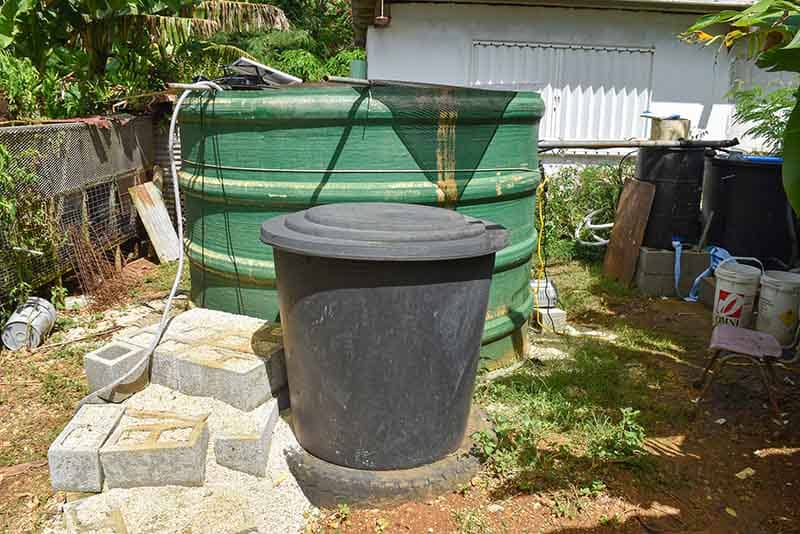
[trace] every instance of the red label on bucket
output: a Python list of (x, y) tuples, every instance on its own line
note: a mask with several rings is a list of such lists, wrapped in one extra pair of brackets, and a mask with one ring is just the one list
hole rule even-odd
[(745, 301), (745, 296), (741, 294), (733, 293), (720, 289), (716, 312), (720, 318), (724, 317), (726, 319), (734, 319), (738, 322), (741, 317)]

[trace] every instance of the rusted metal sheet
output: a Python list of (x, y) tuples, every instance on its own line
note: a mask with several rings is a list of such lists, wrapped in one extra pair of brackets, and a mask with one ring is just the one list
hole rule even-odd
[(145, 227), (146, 231), (161, 262), (168, 262), (176, 260), (179, 256), (180, 244), (164, 203), (161, 193), (153, 182), (147, 183), (129, 188), (129, 193), (136, 209)]

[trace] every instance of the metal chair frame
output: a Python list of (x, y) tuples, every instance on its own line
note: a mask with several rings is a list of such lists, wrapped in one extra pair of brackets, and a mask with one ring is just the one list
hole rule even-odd
[[(746, 365), (755, 365), (758, 369), (761, 380), (768, 395), (770, 404), (776, 416), (780, 416), (780, 408), (775, 393), (778, 388), (778, 381), (774, 366), (784, 366), (796, 364), (800, 358), (800, 353), (797, 349), (797, 341), (800, 336), (800, 326), (794, 341), (789, 349), (783, 350), (786, 355), (786, 350), (793, 351), (792, 356), (788, 358), (765, 355), (753, 355), (722, 349), (713, 350), (709, 362), (698, 380), (693, 383), (693, 387), (702, 391), (696, 401), (698, 410), (716, 378), (721, 375), (722, 369), (727, 365), (737, 360), (744, 360)], [(711, 373), (711, 379), (707, 381), (708, 374)]]

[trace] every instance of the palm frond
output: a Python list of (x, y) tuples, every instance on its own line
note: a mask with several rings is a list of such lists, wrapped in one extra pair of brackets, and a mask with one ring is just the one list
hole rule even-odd
[(129, 38), (141, 32), (146, 32), (151, 41), (163, 44), (180, 45), (188, 41), (192, 38), (206, 39), (220, 31), (220, 26), (216, 21), (204, 19), (155, 15), (130, 15), (121, 18), (119, 31), (123, 38)]
[(244, 50), (234, 45), (205, 42), (202, 48), (202, 54), (208, 57), (216, 59), (221, 63), (231, 63), (242, 57), (255, 60), (253, 56)]
[(260, 4), (222, 0), (205, 0), (195, 9), (195, 16), (213, 21), (219, 25), (220, 31), (229, 32), (252, 32), (268, 30), (287, 30), (290, 26), (289, 20), (280, 8), (267, 4)]

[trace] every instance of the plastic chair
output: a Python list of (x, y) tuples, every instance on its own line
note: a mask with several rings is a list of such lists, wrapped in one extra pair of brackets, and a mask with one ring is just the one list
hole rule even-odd
[[(774, 368), (774, 364), (787, 364), (794, 363), (799, 357), (793, 350), (785, 351), (775, 337), (770, 334), (728, 325), (718, 325), (713, 330), (709, 347), (711, 357), (699, 380), (693, 384), (695, 388), (703, 388), (697, 400), (698, 408), (714, 380), (721, 372), (725, 365), (735, 360), (744, 360), (755, 365), (759, 370), (761, 379), (768, 394), (771, 406), (778, 417), (780, 413), (774, 390), (777, 386), (777, 379)], [(706, 382), (707, 376), (713, 370), (712, 378)]]

